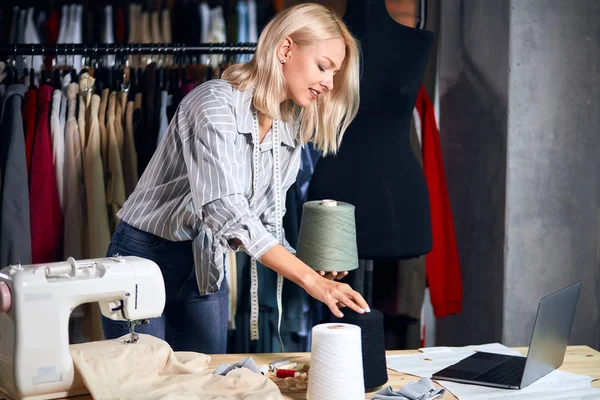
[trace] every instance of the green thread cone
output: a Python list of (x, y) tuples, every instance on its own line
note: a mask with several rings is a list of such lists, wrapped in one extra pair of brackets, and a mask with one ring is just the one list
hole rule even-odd
[[(356, 237), (355, 214), (355, 207), (349, 203), (337, 202), (337, 206), (322, 205), (321, 201), (311, 201), (303, 204), (303, 211), (297, 247), (297, 257), (316, 271), (334, 271), (338, 272), (354, 270), (358, 267), (358, 255)], [(328, 202), (333, 202), (329, 200), (322, 203)]]

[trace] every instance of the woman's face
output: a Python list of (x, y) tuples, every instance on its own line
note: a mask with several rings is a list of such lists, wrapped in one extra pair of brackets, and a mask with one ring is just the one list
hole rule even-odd
[(319, 41), (312, 45), (300, 46), (291, 42), (287, 49), (280, 50), (279, 59), (285, 61), (282, 65), (284, 77), (287, 85), (286, 98), (292, 100), (300, 107), (308, 106), (326, 91), (333, 89), (333, 78), (340, 68), (345, 58), (345, 43), (342, 37)]

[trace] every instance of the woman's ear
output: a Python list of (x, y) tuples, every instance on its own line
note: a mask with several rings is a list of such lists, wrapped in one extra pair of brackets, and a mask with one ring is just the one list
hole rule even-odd
[(286, 36), (283, 41), (278, 48), (277, 55), (279, 60), (283, 63), (290, 59), (292, 55), (293, 41), (290, 36)]

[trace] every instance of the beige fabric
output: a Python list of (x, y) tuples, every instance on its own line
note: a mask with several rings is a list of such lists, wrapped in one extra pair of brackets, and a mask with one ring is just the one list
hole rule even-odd
[[(144, 11), (140, 13), (139, 34), (138, 38), (140, 43), (152, 43), (152, 37), (150, 29), (150, 17), (149, 12)], [(140, 59), (141, 65), (144, 66), (148, 64), (151, 60), (151, 56), (147, 55), (142, 55)]]
[(122, 166), (121, 162), (120, 147), (116, 126), (121, 124), (116, 120), (117, 104), (117, 92), (112, 92), (109, 96), (107, 114), (108, 153), (108, 178), (106, 188), (106, 195), (105, 199), (106, 203), (105, 210), (108, 210), (108, 216), (110, 223), (110, 231), (114, 232), (119, 223), (119, 219), (116, 214), (121, 208), (126, 200)]
[(244, 368), (236, 369), (223, 376), (213, 374), (206, 370), (211, 357), (203, 354), (188, 352), (174, 352), (166, 342), (149, 335), (140, 334), (139, 341), (135, 344), (125, 344), (122, 339), (88, 343), (70, 346), (71, 352), (75, 365), (91, 394), (95, 400), (127, 400), (131, 399), (158, 400), (182, 400), (191, 399), (214, 400), (278, 400), (283, 398), (276, 384), (266, 377)]
[[(162, 39), (164, 43), (172, 43), (171, 20), (170, 12), (169, 8), (162, 9), (161, 18), (161, 33)], [(165, 59), (166, 61), (166, 65), (173, 65), (173, 56), (168, 55)]]
[[(139, 22), (141, 17), (141, 5), (131, 4), (129, 6), (129, 43), (141, 43), (140, 30), (140, 26)], [(129, 61), (131, 66), (136, 67), (140, 65), (140, 58), (139, 54), (134, 56), (129, 56)]]
[(123, 94), (125, 97), (125, 102), (127, 94), (124, 92), (120, 92), (122, 93), (117, 94), (114, 123), (115, 135), (117, 142), (121, 163), (122, 167), (124, 164), (124, 157), (125, 153), (124, 148), (124, 129), (123, 122), (124, 118), (125, 104), (121, 101), (123, 101)]
[(154, 11), (151, 13), (150, 28), (151, 28), (152, 42), (156, 44), (163, 43), (161, 36), (159, 19), (159, 15), (158, 11)]
[(89, 241), (87, 258), (97, 258), (105, 256), (110, 242), (110, 236), (108, 216), (106, 206), (104, 176), (101, 154), (100, 135), (98, 115), (99, 115), (100, 97), (94, 94), (91, 101), (91, 107), (89, 113), (89, 135), (85, 150), (85, 158), (84, 168), (88, 221), (87, 225)]
[(77, 260), (82, 259), (87, 248), (86, 233), (87, 220), (83, 169), (82, 148), (76, 114), (78, 83), (70, 83), (67, 88), (67, 119), (65, 129), (65, 167), (64, 204), (64, 258), (72, 257)]
[(125, 117), (126, 107), (128, 100), (128, 92), (126, 91), (121, 91), (119, 94), (119, 102), (121, 109), (120, 115), (121, 123), (124, 127), (125, 123)]
[(109, 89), (107, 88), (102, 91), (99, 113), (99, 121), (100, 143), (101, 156), (102, 160), (104, 177), (106, 183), (108, 171), (108, 138), (106, 124), (106, 111), (108, 103)]
[(133, 192), (138, 181), (137, 164), (137, 153), (135, 147), (133, 121), (133, 114), (135, 106), (135, 102), (130, 100), (127, 104), (125, 123), (125, 152), (123, 168), (125, 188), (126, 198)]

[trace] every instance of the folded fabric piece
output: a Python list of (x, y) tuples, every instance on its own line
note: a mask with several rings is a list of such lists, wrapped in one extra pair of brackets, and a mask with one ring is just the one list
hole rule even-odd
[(373, 395), (372, 400), (428, 400), (440, 398), (444, 395), (446, 389), (440, 388), (435, 388), (430, 378), (421, 378), (418, 382), (411, 382), (403, 386), (399, 390), (394, 391), (391, 386), (386, 387), (377, 392)]
[(189, 352), (174, 352), (166, 342), (149, 335), (140, 334), (138, 342), (134, 344), (124, 344), (125, 336), (119, 339), (93, 342), (70, 346), (74, 362), (94, 400), (141, 400), (186, 400), (190, 399), (223, 400), (279, 400), (283, 398), (276, 384), (267, 377), (246, 368), (235, 368), (223, 375), (212, 374), (206, 370), (211, 358), (204, 354)]
[(254, 360), (250, 357), (247, 357), (242, 360), (234, 364), (221, 364), (214, 372), (214, 374), (226, 376), (229, 372), (237, 368), (246, 368), (252, 371), (252, 372), (264, 375), (264, 374), (260, 367), (258, 367)]

